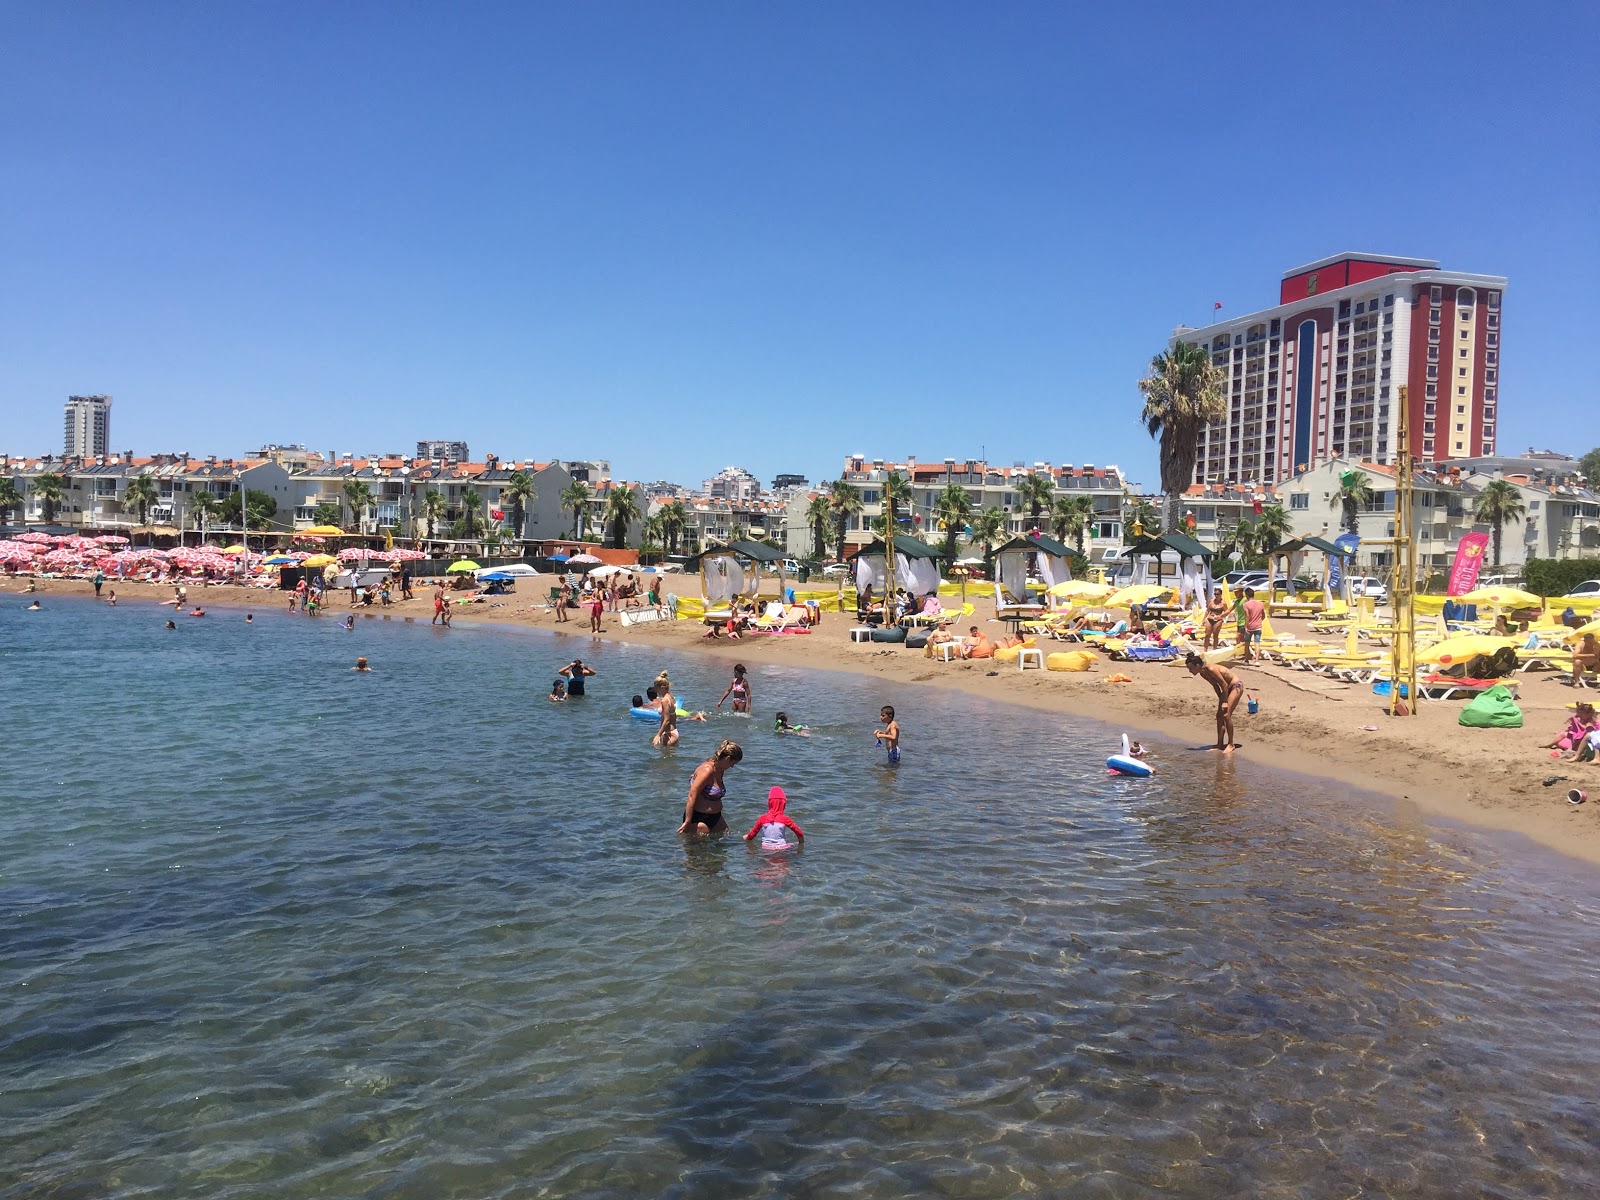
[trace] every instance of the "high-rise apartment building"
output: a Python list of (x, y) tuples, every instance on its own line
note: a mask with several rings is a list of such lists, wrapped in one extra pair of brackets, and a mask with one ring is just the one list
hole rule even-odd
[(1504, 277), (1447, 272), (1434, 260), (1345, 253), (1291, 269), (1282, 276), (1278, 306), (1195, 329), (1179, 327), (1171, 339), (1204, 345), (1226, 378), (1227, 415), (1200, 436), (1194, 482), (1272, 485), (1333, 456), (1388, 464), (1395, 456), (1399, 387), (1407, 384), (1413, 453), (1428, 462), (1495, 454)]
[(447, 463), (466, 462), (470, 460), (467, 443), (463, 441), (437, 440), (418, 440), (416, 447), (416, 457), (424, 459), (440, 459)]
[(69, 457), (97, 457), (109, 454), (109, 414), (113, 399), (107, 395), (70, 396), (65, 406), (64, 435), (64, 456)]

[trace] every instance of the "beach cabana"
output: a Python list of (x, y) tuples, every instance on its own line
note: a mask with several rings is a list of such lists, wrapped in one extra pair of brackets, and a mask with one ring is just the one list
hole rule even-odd
[(1345, 556), (1345, 551), (1330, 541), (1314, 535), (1309, 535), (1283, 543), (1267, 552), (1268, 564), (1268, 597), (1272, 595), (1272, 585), (1276, 577), (1277, 557), (1284, 556), (1284, 575), (1289, 584), (1291, 597), (1293, 596), (1294, 556), (1310, 551), (1324, 554), (1323, 592), (1331, 602), (1333, 587), (1333, 564)]
[[(894, 539), (894, 580), (897, 588), (902, 587), (918, 597), (937, 591), (941, 582), (940, 564), (942, 553), (916, 538), (897, 534)], [(887, 584), (887, 552), (884, 540), (876, 536), (873, 541), (851, 556), (858, 593), (868, 585), (881, 596)]]
[(1029, 602), (1026, 585), (1030, 564), (1046, 589), (1072, 580), (1069, 557), (1073, 552), (1071, 548), (1036, 530), (1013, 538), (995, 549), (996, 615), (1001, 618), (1034, 615), (1043, 611), (1043, 606)]
[[(1133, 566), (1132, 584), (1169, 582), (1162, 578), (1165, 554), (1175, 554), (1177, 558), (1176, 576), (1168, 585), (1176, 589), (1175, 606), (1182, 608), (1204, 603), (1211, 590), (1210, 565), (1214, 552), (1183, 531), (1171, 530), (1133, 544), (1126, 552)], [(1149, 566), (1152, 559), (1156, 566), (1155, 579), (1150, 578)]]
[(759, 542), (735, 541), (709, 548), (685, 561), (685, 570), (698, 571), (707, 617), (730, 613), (734, 602), (747, 599), (753, 601), (759, 596), (761, 588), (761, 567), (777, 565), (779, 598), (784, 594), (784, 577), (782, 569), (783, 552)]

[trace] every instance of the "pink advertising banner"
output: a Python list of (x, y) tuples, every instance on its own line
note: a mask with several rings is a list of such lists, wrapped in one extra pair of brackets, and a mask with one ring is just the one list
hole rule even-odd
[(1459, 596), (1471, 591), (1476, 585), (1489, 535), (1475, 532), (1464, 535), (1460, 540), (1451, 570), (1447, 594), (1452, 597)]

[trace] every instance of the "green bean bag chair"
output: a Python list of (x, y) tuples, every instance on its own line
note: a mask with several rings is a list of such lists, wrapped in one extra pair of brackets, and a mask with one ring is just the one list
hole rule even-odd
[(1488, 689), (1465, 706), (1459, 717), (1459, 725), (1482, 728), (1519, 728), (1523, 726), (1523, 715), (1509, 689), (1502, 685), (1497, 685)]
[(900, 643), (905, 641), (907, 637), (907, 630), (899, 626), (875, 629), (870, 636), (872, 641), (876, 643)]

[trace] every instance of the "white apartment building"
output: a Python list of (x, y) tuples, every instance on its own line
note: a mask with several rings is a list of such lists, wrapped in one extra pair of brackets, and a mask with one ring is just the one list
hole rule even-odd
[(108, 455), (110, 446), (109, 421), (112, 398), (108, 395), (70, 396), (64, 408), (64, 458), (97, 458)]

